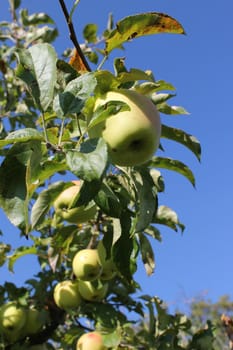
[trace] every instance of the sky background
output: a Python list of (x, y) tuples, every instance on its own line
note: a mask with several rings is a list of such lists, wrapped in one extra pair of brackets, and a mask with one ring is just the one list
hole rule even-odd
[[(201, 163), (185, 148), (172, 142), (162, 142), (167, 152), (163, 155), (184, 161), (193, 171), (196, 178), (196, 189), (184, 178), (180, 175), (162, 170), (167, 190), (159, 198), (160, 203), (175, 209), (186, 228), (183, 234), (161, 227), (163, 242), (154, 244), (157, 269), (152, 277), (148, 277), (140, 266), (136, 279), (141, 283), (143, 292), (156, 295), (165, 300), (172, 308), (177, 306), (184, 308), (193, 299), (203, 296), (215, 301), (222, 295), (227, 294), (233, 299), (232, 266), (233, 222), (232, 158), (233, 140), (232, 134), (233, 126), (233, 37), (232, 22), (233, 4), (232, 0), (188, 0), (148, 0), (144, 1), (120, 0), (116, 1), (100, 0), (81, 0), (74, 16), (75, 28), (81, 43), (83, 26), (88, 23), (97, 23), (101, 32), (105, 27), (109, 12), (113, 13), (116, 22), (127, 15), (150, 11), (163, 12), (175, 17), (183, 26), (187, 35), (171, 35), (165, 34), (138, 38), (125, 45), (126, 50), (117, 52), (118, 57), (126, 57), (127, 68), (151, 69), (156, 78), (168, 81), (176, 87), (177, 96), (171, 100), (171, 104), (182, 105), (190, 112), (190, 116), (162, 116), (162, 121), (166, 124), (183, 129), (187, 132), (194, 135), (200, 140), (202, 147), (202, 156)], [(68, 47), (73, 47), (69, 40), (67, 27), (57, 0), (41, 1), (23, 0), (22, 5), (29, 10), (29, 14), (36, 12), (46, 12), (56, 21), (60, 35), (54, 44), (59, 55)], [(13, 281), (20, 285), (36, 271), (38, 266), (34, 257), (24, 257), (15, 264), (15, 275), (10, 274), (4, 267), (0, 271), (0, 284), (6, 281)], [(24, 238), (18, 239), (19, 234), (0, 211), (0, 228), (9, 236), (9, 240), (15, 248), (18, 244), (28, 244)], [(0, 21), (9, 19), (7, 0), (1, 0)], [(111, 69), (114, 56), (110, 56), (110, 60), (104, 68)], [(66, 0), (69, 9), (73, 2)]]

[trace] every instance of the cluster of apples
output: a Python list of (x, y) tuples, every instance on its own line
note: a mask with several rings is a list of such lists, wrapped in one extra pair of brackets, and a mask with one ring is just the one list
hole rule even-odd
[[(70, 310), (78, 308), (82, 302), (84, 300), (91, 302), (98, 302), (104, 299), (108, 290), (108, 281), (116, 276), (116, 268), (114, 263), (111, 258), (109, 259), (106, 258), (106, 251), (101, 240), (96, 249), (90, 249), (88, 248), (78, 251), (73, 258), (72, 265), (73, 272), (76, 278), (75, 280), (65, 280), (55, 285), (54, 292), (54, 300), (57, 306), (65, 310)], [(78, 340), (76, 350), (103, 350), (107, 349), (104, 345), (102, 335), (96, 331), (83, 334)]]
[(31, 308), (19, 305), (15, 301), (11, 301), (1, 306), (0, 311), (0, 333), (8, 342), (12, 343), (24, 338), (35, 334), (42, 330), (42, 329), (45, 324), (48, 317), (47, 312), (44, 310), (40, 311), (35, 308)]
[(65, 280), (57, 284), (54, 289), (54, 300), (58, 307), (67, 310), (76, 308), (81, 304), (82, 300), (91, 301), (100, 301), (104, 299), (108, 290), (108, 280), (111, 280), (116, 274), (116, 268), (111, 258), (106, 260), (106, 251), (101, 240), (96, 249), (83, 249), (78, 251), (73, 258), (72, 265), (73, 272), (76, 278), (75, 280)]

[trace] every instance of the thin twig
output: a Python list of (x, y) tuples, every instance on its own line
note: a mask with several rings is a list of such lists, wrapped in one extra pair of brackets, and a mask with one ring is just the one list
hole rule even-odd
[(74, 45), (77, 52), (83, 63), (87, 71), (91, 71), (91, 69), (81, 49), (78, 41), (77, 38), (72, 21), (69, 14), (66, 6), (64, 1), (63, 0), (59, 0), (59, 2), (66, 20), (69, 30), (69, 32), (70, 38)]

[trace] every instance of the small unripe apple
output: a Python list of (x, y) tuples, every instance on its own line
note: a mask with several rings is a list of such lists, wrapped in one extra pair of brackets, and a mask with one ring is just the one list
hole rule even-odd
[(54, 291), (54, 300), (57, 306), (60, 308), (65, 310), (74, 309), (80, 306), (81, 302), (81, 297), (79, 291), (78, 285), (78, 281), (74, 281), (67, 280), (60, 282), (55, 286)]
[(89, 130), (89, 135), (91, 138), (98, 137), (103, 137), (108, 146), (109, 154), (112, 163), (121, 166), (134, 166), (143, 164), (151, 159), (151, 158), (158, 148), (161, 134), (161, 124), (159, 112), (151, 100), (147, 97), (132, 90), (120, 89), (118, 90), (109, 92), (102, 98), (98, 98), (96, 102), (95, 109), (104, 104), (111, 101), (120, 101), (126, 103), (130, 108), (130, 110), (121, 111), (114, 115), (109, 116), (105, 121), (98, 124)]
[(76, 277), (77, 278), (81, 280), (90, 281), (97, 279), (100, 275), (102, 270), (102, 267), (100, 262), (98, 253), (97, 249), (83, 249), (79, 251), (78, 251), (74, 257), (72, 263), (72, 265), (73, 271)]
[(99, 241), (97, 248), (100, 260), (102, 267), (102, 271), (100, 277), (103, 280), (111, 280), (116, 274), (117, 270), (115, 265), (111, 257), (108, 260), (106, 250), (104, 246), (102, 241)]
[(107, 350), (107, 347), (104, 346), (103, 338), (101, 334), (97, 332), (91, 332), (83, 334), (80, 338), (79, 338), (76, 346), (76, 350)]
[(77, 195), (80, 189), (81, 183), (80, 181), (73, 181), (74, 185), (69, 187), (63, 191), (59, 195), (54, 202), (54, 207), (56, 216), (59, 217), (68, 222), (78, 224), (86, 222), (94, 218), (97, 209), (95, 203), (92, 201), (85, 206), (80, 206), (69, 209), (70, 206), (74, 199)]
[(27, 335), (30, 335), (38, 333), (42, 328), (46, 321), (47, 315), (46, 311), (40, 311), (34, 308), (28, 308), (26, 312), (27, 314), (26, 320), (25, 324), (23, 328), (23, 332)]
[(79, 283), (79, 291), (82, 298), (88, 301), (94, 302), (98, 302), (103, 300), (105, 297), (107, 293), (108, 289), (108, 283), (104, 282), (102, 282), (99, 280), (91, 281), (93, 282), (88, 281), (84, 281), (80, 280)]

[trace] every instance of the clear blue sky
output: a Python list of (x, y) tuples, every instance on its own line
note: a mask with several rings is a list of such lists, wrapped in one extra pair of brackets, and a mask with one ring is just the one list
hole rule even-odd
[[(203, 154), (200, 164), (193, 155), (181, 146), (164, 142), (166, 155), (186, 162), (194, 172), (196, 177), (196, 189), (193, 189), (186, 179), (174, 173), (163, 172), (166, 184), (166, 192), (160, 196), (160, 204), (165, 204), (175, 209), (178, 213), (182, 222), (186, 223), (186, 229), (183, 235), (161, 227), (163, 242), (154, 244), (157, 267), (155, 274), (149, 279), (141, 268), (136, 279), (142, 283), (144, 292), (159, 296), (171, 305), (182, 305), (199, 295), (206, 295), (213, 300), (224, 294), (229, 294), (233, 299), (232, 273), (233, 217), (232, 160), (233, 140), (232, 136), (233, 124), (233, 90), (232, 86), (233, 76), (233, 55), (232, 22), (233, 4), (232, 0), (201, 1), (193, 0), (159, 0), (155, 1), (127, 0), (107, 1), (81, 0), (74, 17), (76, 29), (81, 42), (81, 31), (85, 23), (99, 23), (100, 30), (104, 28), (109, 11), (113, 13), (116, 21), (127, 15), (140, 12), (153, 11), (164, 12), (171, 15), (181, 22), (187, 32), (187, 36), (165, 35), (150, 36), (135, 40), (125, 45), (126, 51), (118, 54), (127, 57), (126, 63), (129, 68), (151, 69), (157, 79), (163, 79), (173, 83), (177, 90), (177, 97), (170, 102), (177, 105), (182, 105), (192, 114), (178, 117), (162, 116), (163, 122), (181, 128), (194, 135), (201, 141)], [(59, 54), (70, 45), (67, 28), (59, 6), (58, 1), (39, 1), (24, 0), (23, 5), (29, 9), (29, 13), (40, 11), (50, 14), (57, 23), (60, 34), (55, 46)], [(34, 259), (22, 258), (15, 266), (15, 275), (11, 276), (5, 269), (0, 269), (0, 283), (6, 280), (13, 280), (20, 284), (32, 275)], [(17, 232), (1, 213), (1, 228), (8, 233), (12, 243), (17, 242)], [(1, 6), (0, 21), (7, 18), (7, 1), (3, 0)], [(69, 0), (66, 5), (70, 6), (74, 2)], [(25, 240), (20, 239), (22, 245)]]

